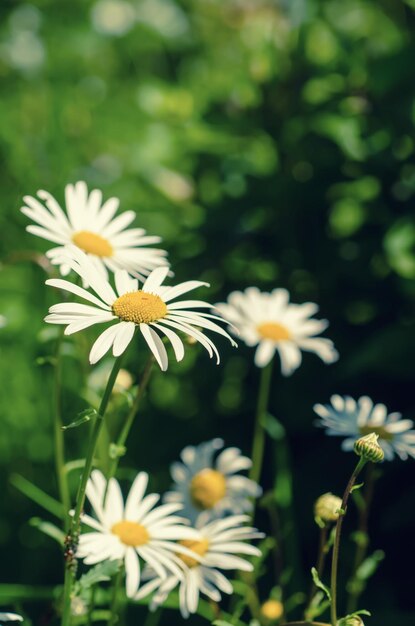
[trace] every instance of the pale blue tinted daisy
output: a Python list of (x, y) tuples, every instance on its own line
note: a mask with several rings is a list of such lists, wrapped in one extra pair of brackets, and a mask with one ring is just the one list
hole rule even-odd
[(171, 473), (175, 484), (173, 490), (166, 494), (165, 501), (182, 503), (184, 508), (182, 513), (194, 523), (196, 519), (203, 521), (229, 513), (235, 514), (252, 511), (252, 499), (261, 496), (261, 489), (258, 484), (239, 473), (250, 468), (253, 462), (247, 457), (243, 456), (238, 448), (234, 447), (226, 448), (216, 456), (217, 452), (223, 448), (224, 443), (222, 439), (217, 438), (211, 441), (203, 443), (197, 446), (187, 446), (181, 453), (182, 462), (177, 462), (171, 465)]
[(175, 573), (169, 574), (164, 581), (149, 569), (145, 574), (148, 581), (142, 587), (134, 599), (138, 600), (154, 592), (150, 606), (150, 610), (154, 610), (165, 602), (170, 593), (179, 585), (179, 599), (181, 615), (186, 618), (197, 612), (201, 593), (214, 602), (220, 602), (222, 593), (233, 594), (233, 587), (230, 581), (220, 570), (236, 570), (248, 572), (253, 570), (252, 563), (239, 555), (255, 557), (261, 554), (259, 549), (246, 542), (265, 536), (253, 528), (243, 525), (251, 519), (247, 516), (230, 516), (225, 519), (212, 521), (206, 525), (198, 521), (196, 530), (200, 533), (200, 539), (196, 541), (181, 542), (199, 556), (199, 560), (185, 555), (178, 555), (188, 567), (180, 580)]
[(249, 346), (256, 346), (255, 357), (255, 364), (259, 367), (265, 367), (272, 359), (277, 351), (280, 357), (282, 374), (287, 376), (293, 373), (300, 365), (302, 361), (302, 351), (313, 352), (328, 364), (338, 360), (338, 354), (331, 340), (326, 338), (317, 336), (327, 328), (328, 324), (327, 320), (320, 320), (311, 318), (318, 310), (318, 306), (313, 303), (293, 304), (289, 302), (289, 294), (287, 290), (279, 288), (269, 293), (261, 292), (257, 287), (249, 287), (243, 292), (234, 292), (229, 295), (227, 303), (222, 303), (215, 305), (220, 313), (235, 326), (241, 339)]
[(127, 228), (134, 220), (137, 214), (133, 211), (127, 211), (117, 215), (119, 204), (118, 198), (112, 197), (104, 202), (101, 190), (94, 189), (89, 192), (85, 181), (80, 181), (65, 186), (65, 212), (55, 198), (47, 191), (39, 190), (36, 197), (24, 196), (25, 205), (20, 210), (35, 223), (27, 226), (26, 231), (59, 245), (46, 253), (51, 262), (59, 266), (62, 275), (68, 274), (71, 268), (62, 258), (63, 248), (68, 245), (74, 245), (89, 255), (94, 262), (97, 270), (107, 276), (107, 270), (124, 269), (142, 281), (155, 267), (167, 264), (166, 251), (156, 248), (148, 247), (161, 241), (160, 237), (147, 235), (143, 228)]
[(342, 450), (353, 450), (356, 439), (373, 432), (379, 436), (378, 442), (385, 454), (385, 459), (392, 460), (395, 453), (404, 461), (409, 456), (415, 457), (415, 433), (412, 420), (402, 418), (399, 412), (388, 413), (385, 404), (376, 404), (366, 395), (356, 400), (348, 396), (332, 395), (330, 405), (315, 404), (314, 411), (320, 416), (322, 421), (317, 423), (318, 426), (325, 428), (328, 435), (346, 437), (342, 444)]

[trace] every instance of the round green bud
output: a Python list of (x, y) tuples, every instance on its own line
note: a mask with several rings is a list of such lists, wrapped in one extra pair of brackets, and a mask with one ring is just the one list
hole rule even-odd
[(355, 453), (363, 458), (368, 461), (376, 463), (383, 461), (384, 457), (384, 453), (382, 448), (378, 443), (379, 436), (375, 433), (372, 433), (360, 438), (356, 441), (354, 445), (354, 449)]
[(334, 522), (338, 519), (342, 503), (342, 499), (339, 497), (329, 492), (320, 496), (316, 501), (314, 505), (314, 513), (315, 517), (325, 522)]

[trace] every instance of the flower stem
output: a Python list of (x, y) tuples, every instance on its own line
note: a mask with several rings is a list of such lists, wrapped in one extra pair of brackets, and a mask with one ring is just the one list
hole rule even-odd
[[(128, 414), (117, 440), (116, 445), (117, 449), (122, 449), (125, 444), (137, 413), (141, 402), (151, 377), (154, 360), (154, 357), (150, 356), (147, 362), (143, 372), (134, 401)], [(108, 473), (107, 480), (107, 486), (110, 479), (114, 477), (116, 473), (120, 457), (116, 456), (111, 462)]]
[(356, 583), (356, 574), (359, 567), (366, 557), (369, 542), (368, 529), (369, 514), (374, 492), (374, 487), (376, 479), (376, 469), (374, 464), (370, 463), (367, 467), (365, 479), (365, 489), (363, 497), (363, 501), (359, 509), (358, 533), (359, 533), (352, 576), (349, 583), (351, 587), (347, 609), (348, 614), (352, 613), (356, 610), (357, 604), (361, 591)]
[(349, 497), (358, 475), (367, 461), (365, 458), (361, 457), (352, 474), (343, 495), (341, 507), (342, 511), (338, 518), (336, 523), (335, 534), (332, 557), (331, 582), (331, 622), (332, 626), (337, 626), (337, 578), (339, 554), (341, 531), (344, 517), (346, 510)]
[(253, 439), (252, 460), (252, 464), (249, 477), (256, 482), (259, 482), (261, 475), (265, 444), (265, 432), (262, 423), (262, 419), (267, 410), (268, 406), (272, 372), (272, 360), (262, 369), (261, 374), (256, 413)]
[(68, 522), (68, 518), (70, 506), (70, 496), (66, 471), (65, 470), (65, 456), (64, 437), (62, 427), (61, 402), (62, 372), (62, 354), (63, 332), (62, 330), (57, 341), (55, 354), (54, 375), (54, 394), (53, 398), (54, 404), (54, 417), (53, 421), (54, 433), (55, 467), (57, 483), (58, 483), (59, 496), (64, 512), (64, 528), (66, 529)]
[[(115, 361), (107, 383), (93, 427), (86, 458), (77, 494), (75, 511), (71, 521), (68, 540), (76, 547), (79, 534), (81, 516), (85, 500), (86, 488), (89, 477), (91, 472), (96, 445), (104, 422), (104, 417), (113, 388), (119, 371), (121, 366), (121, 355)], [(69, 626), (71, 619), (70, 602), (72, 589), (74, 578), (74, 567), (73, 558), (67, 558), (67, 567), (65, 577), (63, 615), (62, 626)]]
[(119, 598), (124, 571), (124, 567), (120, 566), (118, 571), (114, 578), (113, 585), (111, 600), (110, 609), (110, 616), (108, 620), (108, 626), (114, 626), (118, 621), (118, 612)]

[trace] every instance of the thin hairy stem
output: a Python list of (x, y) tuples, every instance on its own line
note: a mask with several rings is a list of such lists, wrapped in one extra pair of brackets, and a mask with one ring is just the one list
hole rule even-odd
[(84, 506), (87, 483), (91, 472), (96, 445), (104, 422), (104, 418), (110, 397), (118, 374), (121, 366), (121, 356), (115, 360), (113, 368), (108, 379), (107, 383), (93, 427), (86, 458), (77, 494), (75, 510), (71, 522), (67, 541), (71, 551), (69, 555), (67, 552), (67, 568), (65, 578), (63, 615), (62, 626), (69, 626), (71, 622), (71, 613), (70, 606), (71, 596), (74, 578), (74, 563), (73, 554), (76, 550), (76, 546), (79, 535), (82, 511)]
[(341, 533), (343, 521), (345, 515), (349, 497), (358, 475), (367, 461), (362, 457), (361, 457), (350, 478), (342, 498), (341, 511), (336, 523), (335, 534), (332, 557), (331, 582), (331, 622), (332, 626), (337, 626), (337, 579), (339, 555)]
[(59, 493), (59, 498), (63, 508), (64, 514), (64, 520), (63, 524), (65, 529), (67, 528), (70, 505), (70, 495), (67, 476), (65, 469), (65, 449), (61, 408), (62, 372), (62, 354), (63, 330), (61, 330), (56, 346), (54, 369), (54, 388), (53, 395), (54, 413), (53, 417), (54, 439), (55, 463), (55, 470)]
[[(325, 524), (324, 527), (320, 528), (319, 541), (316, 564), (316, 568), (318, 575), (319, 579), (321, 579), (324, 571), (325, 562), (327, 554), (327, 548), (328, 528)], [(311, 604), (315, 594), (317, 588), (313, 582), (310, 589), (305, 616), (307, 616), (308, 610)]]

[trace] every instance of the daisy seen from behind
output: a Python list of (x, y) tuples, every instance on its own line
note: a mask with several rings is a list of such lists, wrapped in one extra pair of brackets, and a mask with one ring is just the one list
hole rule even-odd
[(325, 428), (328, 435), (346, 437), (342, 444), (342, 450), (353, 450), (355, 441), (361, 437), (373, 433), (379, 436), (378, 443), (383, 449), (386, 460), (392, 460), (395, 454), (405, 461), (410, 456), (415, 458), (415, 430), (412, 430), (413, 421), (408, 419), (401, 419), (401, 414), (397, 412), (388, 413), (386, 406), (380, 403), (376, 404), (366, 395), (356, 400), (348, 396), (332, 395), (330, 405), (315, 404), (314, 411), (321, 417), (321, 422), (317, 422), (318, 426)]
[(96, 270), (107, 276), (108, 270), (124, 269), (142, 281), (153, 269), (167, 263), (165, 250), (146, 247), (161, 241), (159, 236), (147, 236), (145, 230), (141, 228), (127, 229), (136, 216), (135, 211), (127, 211), (116, 216), (119, 205), (118, 198), (113, 197), (103, 202), (102, 192), (95, 188), (89, 193), (85, 182), (80, 181), (65, 186), (65, 212), (54, 197), (48, 191), (38, 190), (37, 197), (24, 196), (25, 205), (20, 210), (35, 223), (27, 226), (26, 231), (59, 245), (49, 250), (46, 255), (53, 263), (59, 265), (62, 275), (67, 275), (71, 267), (62, 260), (62, 248), (67, 245), (74, 245), (88, 254), (95, 265)]
[(226, 448), (215, 457), (216, 453), (223, 448), (224, 442), (219, 438), (203, 443), (197, 446), (187, 446), (181, 453), (182, 462), (177, 462), (171, 465), (172, 478), (175, 482), (174, 489), (166, 494), (165, 501), (182, 503), (184, 507), (183, 514), (194, 523), (198, 517), (200, 522), (229, 513), (237, 514), (252, 511), (252, 499), (261, 496), (262, 490), (257, 483), (237, 473), (251, 467), (252, 463), (250, 459), (242, 455), (240, 450), (234, 447)]
[(249, 346), (257, 346), (255, 357), (255, 364), (259, 367), (265, 367), (272, 359), (276, 351), (280, 356), (282, 374), (286, 376), (290, 375), (300, 366), (302, 359), (302, 351), (315, 352), (325, 363), (332, 363), (338, 359), (338, 354), (331, 340), (317, 336), (327, 328), (329, 322), (310, 318), (318, 311), (318, 306), (313, 303), (293, 304), (289, 302), (289, 292), (284, 289), (275, 289), (271, 293), (261, 292), (257, 287), (249, 287), (243, 292), (234, 292), (229, 295), (227, 303), (216, 304), (218, 311), (237, 328), (241, 338)]
[(65, 262), (90, 286), (88, 290), (62, 279), (48, 279), (45, 284), (64, 290), (82, 298), (87, 304), (68, 302), (57, 304), (51, 307), (45, 321), (49, 323), (66, 325), (65, 334), (69, 335), (96, 324), (111, 322), (110, 326), (100, 334), (91, 349), (89, 359), (92, 364), (98, 362), (111, 348), (114, 356), (120, 356), (127, 348), (138, 328), (162, 370), (166, 370), (168, 366), (168, 358), (165, 346), (160, 336), (165, 336), (172, 345), (177, 361), (183, 360), (185, 346), (176, 331), (180, 331), (196, 340), (206, 349), (211, 357), (215, 355), (218, 364), (220, 359), (218, 350), (212, 340), (202, 331), (207, 330), (224, 336), (236, 347), (236, 342), (215, 321), (223, 322), (222, 318), (209, 313), (193, 310), (211, 308), (209, 303), (198, 300), (173, 301), (180, 296), (200, 286), (208, 286), (207, 283), (195, 280), (187, 281), (171, 287), (161, 285), (169, 272), (168, 266), (154, 269), (139, 289), (138, 279), (130, 277), (125, 270), (116, 270), (115, 275), (115, 290), (104, 276), (95, 271), (94, 264), (85, 253), (72, 247), (68, 251)]
[(198, 521), (196, 527), (200, 535), (200, 540), (181, 543), (190, 548), (200, 556), (200, 562), (193, 558), (182, 555), (178, 555), (187, 565), (183, 578), (179, 579), (175, 574), (170, 574), (166, 580), (162, 580), (154, 573), (148, 575), (149, 580), (144, 584), (135, 597), (136, 601), (154, 592), (149, 609), (154, 610), (164, 603), (170, 593), (179, 585), (179, 598), (181, 615), (185, 618), (197, 612), (200, 597), (201, 593), (214, 602), (220, 602), (222, 593), (229, 594), (233, 593), (233, 587), (230, 581), (220, 570), (237, 570), (250, 572), (254, 569), (252, 563), (238, 555), (260, 556), (260, 550), (254, 546), (250, 545), (247, 541), (263, 538), (265, 536), (254, 528), (243, 525), (251, 518), (249, 516), (235, 515), (219, 520), (215, 520), (205, 524)]
[(125, 504), (119, 484), (114, 478), (110, 479), (108, 486), (104, 475), (98, 470), (93, 470), (87, 485), (86, 495), (95, 513), (96, 519), (86, 514), (82, 514), (81, 519), (83, 523), (91, 528), (92, 532), (81, 534), (76, 555), (84, 560), (85, 564), (92, 565), (105, 560), (119, 560), (124, 562), (126, 577), (126, 593), (130, 597), (136, 593), (140, 584), (142, 560), (154, 569), (163, 581), (170, 574), (174, 574), (179, 580), (183, 577), (184, 561), (177, 556), (182, 553), (185, 558), (195, 558), (193, 552), (183, 544), (176, 544), (177, 540), (189, 542), (198, 541), (200, 533), (186, 525), (187, 520), (174, 514), (182, 508), (180, 504), (166, 504), (155, 507), (160, 498), (159, 494), (145, 494), (148, 482), (148, 476), (144, 471), (138, 474), (132, 485)]
[(6, 623), (18, 622), (22, 622), (24, 621), (23, 617), (17, 614), (8, 612), (0, 612), (0, 625)]

